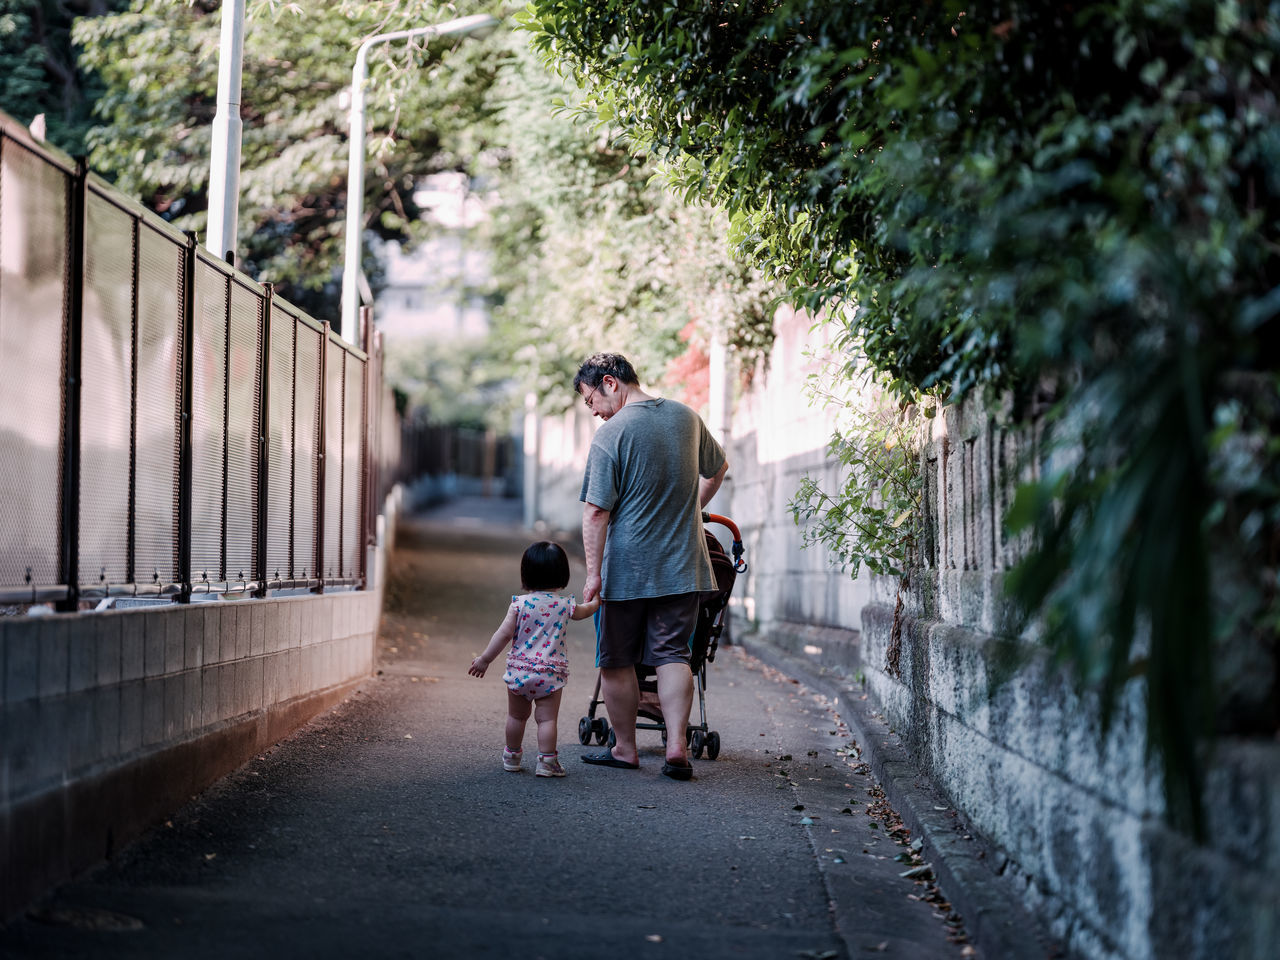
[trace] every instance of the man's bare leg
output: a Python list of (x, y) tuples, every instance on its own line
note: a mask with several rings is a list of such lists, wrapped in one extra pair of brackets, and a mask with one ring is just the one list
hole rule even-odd
[(616, 759), (631, 763), (638, 763), (638, 753), (636, 741), (636, 719), (639, 700), (638, 682), (634, 667), (600, 669), (602, 695), (616, 742), (612, 749), (612, 754)]
[[(666, 757), (668, 761), (677, 760), (688, 761), (686, 731), (694, 694), (693, 676), (689, 665), (684, 663), (668, 663), (657, 667), (657, 689), (667, 732)], [(634, 739), (634, 727), (631, 733)]]

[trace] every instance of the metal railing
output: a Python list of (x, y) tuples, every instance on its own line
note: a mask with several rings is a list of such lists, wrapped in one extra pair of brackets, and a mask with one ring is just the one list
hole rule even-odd
[(366, 313), (360, 350), (255, 281), (205, 253), (194, 241), (55, 150), (33, 140), (22, 126), (0, 113), (0, 602), (54, 601), (71, 610), (82, 600), (121, 595), (171, 596), (186, 600), (194, 593), (263, 593), (272, 589), (363, 584), (382, 454), (376, 433), (385, 422), (380, 348)]

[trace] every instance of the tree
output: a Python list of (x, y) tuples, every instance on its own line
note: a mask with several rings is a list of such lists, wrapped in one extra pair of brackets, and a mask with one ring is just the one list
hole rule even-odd
[(84, 136), (91, 124), (91, 108), (100, 88), (94, 77), (81, 70), (76, 62), (71, 39), (71, 28), (74, 18), (101, 16), (122, 5), (122, 0), (0, 0), (0, 109), (28, 125), (39, 115), (45, 116), (45, 138), (72, 155), (85, 153)]
[[(345, 203), (347, 118), (344, 100), (357, 47), (365, 36), (427, 22), (416, 4), (343, 1), (304, 10), (300, 4), (255, 0), (249, 4), (244, 53), (242, 162), (238, 265), (252, 276), (277, 283), (283, 296), (322, 319), (336, 318)], [(100, 75), (106, 88), (95, 109), (102, 122), (89, 135), (91, 165), (180, 227), (203, 233), (207, 220), (208, 158), (216, 97), (220, 16), (216, 0), (135, 0), (127, 12), (78, 21), (74, 39), (84, 49), (80, 62)], [(482, 40), (452, 38), (425, 44), (379, 46), (371, 55), (366, 227), (384, 238), (410, 238), (420, 228), (412, 197), (414, 180), (436, 170), (459, 169), (476, 149), (482, 99), (493, 74), (493, 49)], [(492, 4), (468, 3), (464, 12), (480, 12)]]
[(656, 182), (653, 164), (616, 144), (616, 129), (586, 121), (574, 107), (581, 95), (539, 64), (518, 33), (490, 93), (497, 130), (491, 139), (502, 148), (482, 157), (481, 180), (492, 184), (499, 199), (489, 229), (500, 281), (496, 315), (502, 339), (536, 376), (529, 385), (550, 407), (561, 408), (572, 400), (572, 376), (583, 357), (606, 348), (626, 353), (649, 381), (684, 386), (706, 361), (678, 364), (715, 336), (724, 337), (751, 365), (771, 343), (771, 305), (776, 292), (753, 268), (729, 255), (724, 214), (708, 206), (687, 206)]
[[(754, 269), (733, 261), (724, 245), (724, 217), (712, 208), (688, 209), (650, 181), (655, 170), (612, 143), (610, 133), (555, 113), (555, 100), (576, 96), (528, 53), (526, 36), (502, 29), (486, 39), (440, 42), (407, 56), (403, 46), (377, 47), (371, 66), (368, 226), (380, 236), (412, 244), (432, 228), (413, 206), (413, 186), (421, 177), (443, 170), (465, 171), (494, 208), (493, 223), (467, 242), (491, 244), (497, 253), (494, 343), (468, 347), (473, 371), (516, 356), (528, 373), (513, 393), (535, 388), (555, 406), (570, 402), (571, 364), (607, 343), (633, 354), (648, 377), (660, 378), (673, 359), (720, 335), (758, 355), (768, 347), (770, 290)], [(244, 123), (239, 265), (321, 319), (335, 317), (345, 196), (346, 122), (343, 101), (356, 47), (364, 36), (423, 22), (413, 4), (349, 0), (314, 10), (260, 0), (251, 4), (245, 44)], [(136, 0), (127, 13), (80, 22), (85, 65), (99, 71), (106, 86), (97, 111), (104, 122), (91, 134), (93, 166), (184, 229), (204, 230), (210, 131), (215, 103), (219, 19), (214, 2), (189, 6), (174, 0)], [(416, 398), (451, 416), (503, 420), (510, 411), (496, 403), (487, 376), (456, 383), (425, 375), (440, 365), (420, 355), (403, 373)], [(364, 267), (376, 289), (380, 280), (376, 259), (367, 255)], [(449, 17), (493, 6), (474, 2), (448, 10)]]
[[(1148, 745), (1163, 758), (1169, 814), (1194, 826), (1201, 823), (1198, 742), (1216, 726), (1239, 733), (1276, 730), (1280, 531), (1280, 249), (1274, 241), (1280, 216), (1279, 12), (1273, 3), (1178, 0), (1060, 3), (1014, 0), (975, 8), (955, 0), (912, 7), (878, 1), (834, 5), (813, 0), (664, 6), (621, 0), (533, 0), (529, 25), (541, 54), (585, 88), (587, 106), (624, 130), (638, 150), (661, 157), (669, 176), (687, 195), (706, 197), (729, 211), (740, 249), (788, 283), (798, 303), (833, 308), (846, 338), (904, 397), (939, 388), (954, 400), (976, 390), (1013, 397), (1015, 423), (1030, 426), (1042, 402), (1051, 469), (1021, 492), (1009, 521), (1036, 530), (1037, 545), (1009, 582), (1056, 652), (1103, 689), (1104, 721), (1120, 689), (1135, 675), (1146, 676)], [(1265, 666), (1264, 688), (1245, 708), (1221, 711), (1213, 670), (1228, 650)]]

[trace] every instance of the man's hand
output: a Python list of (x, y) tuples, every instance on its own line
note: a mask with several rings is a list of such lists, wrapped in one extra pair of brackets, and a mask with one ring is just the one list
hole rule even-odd
[(595, 575), (586, 577), (583, 589), (582, 598), (584, 603), (589, 603), (599, 595), (602, 587), (602, 581), (600, 575)]

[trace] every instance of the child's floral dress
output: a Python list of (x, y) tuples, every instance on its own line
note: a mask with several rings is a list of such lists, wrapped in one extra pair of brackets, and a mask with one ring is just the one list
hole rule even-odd
[(568, 662), (565, 644), (565, 628), (576, 605), (574, 597), (564, 597), (552, 591), (538, 591), (511, 598), (517, 613), (516, 634), (509, 652), (503, 681), (512, 692), (532, 700), (541, 698), (564, 686), (568, 677)]

